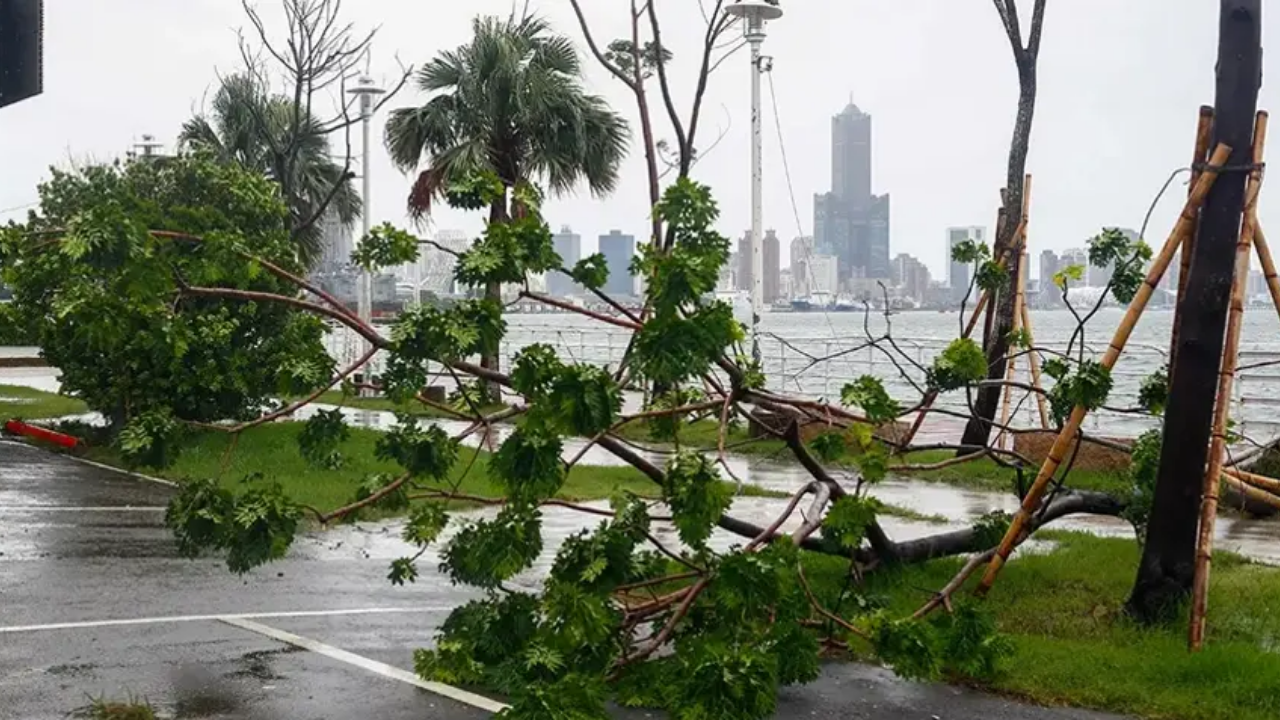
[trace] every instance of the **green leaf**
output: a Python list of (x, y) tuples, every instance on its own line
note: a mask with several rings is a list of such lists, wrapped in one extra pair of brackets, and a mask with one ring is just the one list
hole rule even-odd
[(444, 549), (442, 567), (454, 582), (485, 588), (493, 588), (531, 565), (542, 549), (541, 516), (537, 509), (510, 503), (492, 520), (482, 520), (471, 523), (458, 532)]
[(821, 529), (823, 538), (832, 542), (842, 551), (846, 553), (853, 551), (861, 545), (867, 529), (876, 519), (878, 504), (874, 499), (846, 495), (837, 499), (823, 519)]
[(901, 413), (901, 406), (890, 397), (879, 379), (869, 375), (863, 375), (853, 382), (845, 385), (841, 394), (843, 405), (862, 407), (869, 421), (879, 424), (893, 420)]
[(534, 503), (554, 496), (560, 489), (566, 478), (565, 464), (561, 458), (563, 447), (561, 438), (525, 424), (511, 434), (502, 444), (489, 462), (490, 474), (508, 497), (519, 502)]
[(305, 422), (297, 440), (300, 453), (305, 460), (314, 467), (326, 469), (336, 469), (342, 466), (345, 460), (338, 447), (350, 438), (350, 429), (341, 408), (330, 409), (317, 412)]
[(1159, 415), (1163, 414), (1168, 398), (1169, 387), (1168, 368), (1167, 364), (1147, 376), (1140, 382), (1138, 397), (1139, 405), (1154, 415)]
[(1087, 360), (1078, 364), (1074, 372), (1059, 379), (1048, 394), (1052, 412), (1057, 422), (1062, 423), (1077, 405), (1092, 411), (1100, 407), (1105, 403), (1111, 389), (1113, 380), (1109, 369), (1097, 361)]
[(1071, 264), (1061, 269), (1053, 275), (1053, 282), (1059, 289), (1066, 290), (1069, 281), (1083, 281), (1085, 273), (1085, 266), (1078, 264)]
[(982, 350), (975, 341), (969, 338), (958, 338), (950, 343), (935, 359), (927, 378), (930, 386), (942, 391), (954, 390), (984, 380), (987, 375), (987, 360)]
[(416, 582), (418, 575), (417, 569), (412, 558), (397, 558), (392, 561), (388, 575), (388, 579), (393, 585), (402, 586), (407, 582), (411, 583)]
[(443, 429), (437, 425), (419, 426), (417, 417), (408, 415), (398, 415), (396, 424), (390, 431), (379, 437), (375, 445), (376, 458), (396, 462), (413, 477), (443, 480), (448, 476), (458, 457), (458, 443)]
[(671, 460), (666, 469), (664, 492), (664, 497), (671, 507), (674, 524), (682, 541), (691, 548), (703, 549), (718, 519), (728, 508), (732, 499), (732, 488), (721, 481), (710, 460), (699, 453), (680, 453)]
[(989, 292), (998, 292), (1008, 285), (1010, 278), (1008, 270), (1002, 265), (992, 260), (985, 260), (978, 268), (975, 282), (978, 287)]
[(1045, 361), (1042, 368), (1045, 374), (1057, 381), (1061, 381), (1070, 371), (1070, 366), (1064, 358), (1054, 357)]
[(392, 267), (412, 263), (418, 259), (420, 242), (418, 238), (387, 223), (371, 229), (361, 240), (352, 254), (352, 260), (356, 265), (369, 271), (381, 268)]
[(968, 264), (983, 261), (990, 257), (990, 250), (988, 246), (977, 242), (972, 239), (967, 239), (952, 245), (951, 251), (951, 258), (953, 262)]
[(546, 395), (564, 367), (553, 347), (546, 344), (534, 344), (525, 347), (515, 355), (511, 377), (513, 389), (529, 399), (540, 399)]
[(436, 540), (447, 526), (449, 517), (443, 505), (435, 503), (423, 503), (413, 507), (402, 534), (403, 540), (420, 548), (425, 547)]
[(579, 260), (569, 273), (572, 279), (586, 288), (596, 290), (603, 288), (607, 283), (609, 272), (607, 260), (602, 253), (595, 253)]

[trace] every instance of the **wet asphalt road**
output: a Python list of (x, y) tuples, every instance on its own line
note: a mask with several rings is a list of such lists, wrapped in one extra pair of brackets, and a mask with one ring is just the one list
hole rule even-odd
[[(216, 558), (188, 560), (177, 557), (161, 511), (172, 490), (17, 444), (0, 442), (0, 718), (59, 719), (96, 697), (146, 698), (168, 717), (184, 718), (458, 720), (487, 717), (488, 713), (342, 661), (222, 622), (217, 616), (254, 614), (253, 623), (304, 637), (395, 668), (412, 668), (412, 650), (427, 643), (449, 609), (470, 596), (436, 577), (425, 563), (418, 584), (399, 589), (386, 582), (386, 560), (356, 552), (322, 552), (333, 541), (323, 538), (300, 542), (289, 558), (238, 579)], [(782, 691), (778, 718), (886, 720), (1104, 720), (1107, 716), (1071, 710), (1033, 708), (951, 687), (902, 682), (879, 668), (832, 664), (817, 683)], [(628, 718), (655, 717), (644, 712), (619, 715)]]

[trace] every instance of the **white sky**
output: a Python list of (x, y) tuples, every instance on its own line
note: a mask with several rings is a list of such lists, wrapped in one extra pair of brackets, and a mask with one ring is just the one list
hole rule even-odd
[[(912, 252), (943, 279), (945, 227), (993, 224), (1018, 90), (1011, 52), (991, 3), (984, 0), (783, 0), (787, 16), (771, 26), (765, 53), (773, 56), (784, 143), (790, 159), (801, 228), (796, 228), (765, 82), (765, 224), (785, 239), (812, 232), (812, 196), (829, 188), (830, 118), (851, 99), (874, 116), (874, 190), (892, 193), (891, 253)], [(1105, 224), (1138, 228), (1148, 205), (1169, 172), (1188, 161), (1198, 105), (1212, 102), (1218, 3), (1188, 0), (1049, 0), (1040, 64), (1040, 93), (1028, 167), (1035, 177), (1031, 221), (1032, 259), (1041, 249), (1075, 247)], [(115, 158), (146, 132), (168, 144), (215, 84), (217, 71), (234, 72), (239, 62), (234, 30), (246, 24), (237, 0), (51, 0), (46, 3), (45, 94), (0, 111), (0, 211), (36, 200), (35, 185), (51, 165)], [(360, 28), (380, 27), (374, 58), (375, 75), (393, 76), (396, 56), (415, 65), (467, 40), (472, 16), (509, 12), (511, 0), (345, 0), (344, 11)], [(749, 224), (749, 74), (745, 51), (717, 71), (707, 101), (702, 147), (723, 130), (728, 134), (696, 169), (696, 178), (713, 186), (722, 208), (722, 231), (736, 240)], [(545, 213), (554, 228), (567, 223), (584, 236), (584, 253), (612, 227), (643, 236), (648, 205), (639, 148), (628, 159), (618, 193), (602, 201), (581, 195), (554, 200)], [(702, 20), (695, 0), (658, 0), (668, 46), (675, 52), (680, 105), (687, 111)], [(373, 220), (404, 223), (404, 201), (411, 181), (391, 168), (377, 128), (374, 155)], [(627, 0), (585, 0), (602, 45), (626, 32)], [(629, 94), (587, 58), (588, 85), (634, 122), (636, 113)], [(529, 5), (574, 39), (581, 39), (567, 0), (531, 0)], [(1175, 189), (1157, 212), (1147, 236), (1160, 242), (1176, 216), (1182, 189)], [(440, 213), (436, 226), (479, 231), (481, 216)], [(1280, 193), (1261, 199), (1262, 222), (1279, 214)], [(1260, 107), (1274, 106), (1280, 87), (1264, 85)], [(397, 107), (423, 101), (412, 89), (392, 101)], [(257, 0), (265, 15), (279, 17), (276, 0)], [(1264, 45), (1278, 38), (1280, 23), (1268, 23)], [(1265, 55), (1267, 78), (1277, 70), (1277, 55)], [(1030, 0), (1022, 0), (1024, 23), (1030, 15)], [(0, 220), (22, 215), (1, 211)]]

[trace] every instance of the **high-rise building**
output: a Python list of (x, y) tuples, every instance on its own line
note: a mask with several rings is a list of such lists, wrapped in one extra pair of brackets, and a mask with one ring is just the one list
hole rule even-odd
[(1047, 249), (1041, 252), (1039, 258), (1039, 285), (1042, 292), (1053, 286), (1053, 278), (1060, 268), (1060, 259), (1053, 250)]
[(767, 230), (763, 238), (762, 254), (763, 273), (762, 290), (764, 303), (771, 304), (784, 298), (780, 285), (780, 268), (781, 254), (780, 241), (774, 230)]
[(1083, 279), (1078, 281), (1071, 281), (1071, 287), (1081, 287), (1089, 284), (1089, 261), (1087, 249), (1081, 248), (1073, 248), (1063, 251), (1059, 257), (1059, 263), (1058, 270), (1061, 271), (1072, 266), (1079, 266), (1082, 270), (1084, 274)]
[[(567, 226), (562, 226), (561, 231), (553, 236), (554, 251), (561, 257), (562, 265), (567, 269), (571, 269), (582, 259), (581, 250), (581, 236)], [(566, 274), (553, 270), (547, 274), (547, 293), (556, 297), (565, 297), (582, 294), (582, 289)]]
[(623, 297), (633, 297), (636, 293), (634, 278), (631, 274), (630, 266), (634, 256), (636, 243), (634, 235), (624, 234), (618, 230), (611, 230), (609, 234), (599, 236), (599, 251), (604, 255), (609, 272), (609, 276), (604, 291), (612, 296)]
[(952, 259), (952, 251), (955, 246), (967, 240), (982, 244), (986, 242), (986, 228), (981, 226), (947, 228), (946, 257), (946, 266), (948, 270), (948, 284), (951, 290), (952, 301), (959, 301), (968, 292), (972, 277), (972, 265), (968, 263), (957, 262)]
[(871, 117), (851, 103), (832, 119), (832, 179), (830, 192), (814, 196), (814, 244), (817, 252), (838, 257), (840, 281), (857, 278), (887, 279), (889, 275), (889, 235), (890, 207), (889, 194), (874, 196), (871, 189)]

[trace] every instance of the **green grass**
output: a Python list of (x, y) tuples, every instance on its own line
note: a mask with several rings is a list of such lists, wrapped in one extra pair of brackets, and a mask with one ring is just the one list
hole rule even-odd
[(12, 419), (48, 419), (88, 412), (84, 403), (78, 399), (25, 387), (0, 384), (0, 422)]
[(91, 720), (156, 720), (157, 716), (153, 707), (147, 702), (143, 700), (113, 701), (102, 698), (92, 699), (88, 708), (76, 714), (77, 717), (87, 718)]
[[(1161, 720), (1273, 720), (1280, 716), (1280, 569), (1251, 564), (1229, 553), (1215, 553), (1205, 651), (1192, 655), (1186, 649), (1186, 620), (1152, 629), (1138, 627), (1125, 617), (1121, 608), (1132, 586), (1139, 552), (1134, 541), (1093, 537), (1086, 534), (1054, 532), (1041, 534), (1058, 545), (1053, 553), (1020, 555), (1004, 570), (985, 603), (1014, 644), (1015, 652), (1004, 674), (985, 688), (1045, 704), (1088, 707)], [(908, 615), (928, 599), (927, 590), (941, 588), (962, 564), (957, 558), (869, 574), (867, 592), (887, 599), (892, 616)], [(818, 594), (830, 603), (844, 584), (848, 564), (830, 557), (806, 556), (807, 572)]]
[[(339, 447), (346, 460), (344, 467), (334, 470), (313, 467), (301, 457), (296, 440), (303, 423), (284, 422), (259, 426), (243, 432), (228, 455), (227, 450), (233, 440), (228, 434), (211, 431), (199, 431), (191, 433), (175, 463), (165, 469), (149, 470), (150, 474), (180, 482), (195, 478), (215, 478), (228, 487), (236, 486), (243, 478), (257, 474), (280, 484), (291, 500), (323, 510), (331, 510), (351, 502), (359, 482), (372, 473), (398, 473), (397, 465), (376, 459), (374, 450), (380, 431), (352, 427), (350, 437)], [(580, 501), (605, 499), (620, 491), (628, 491), (644, 496), (657, 496), (658, 487), (643, 474), (631, 467), (595, 466), (578, 465), (573, 468), (558, 496), (561, 500)], [(503, 491), (490, 479), (487, 467), (489, 453), (463, 448), (448, 483), (432, 487), (449, 487), (459, 481), (458, 492), (490, 498), (500, 498)], [(123, 466), (123, 461), (113, 448), (93, 447), (86, 451), (92, 460), (115, 466)], [(776, 496), (780, 494), (752, 486), (744, 486), (742, 493), (749, 496)]]

